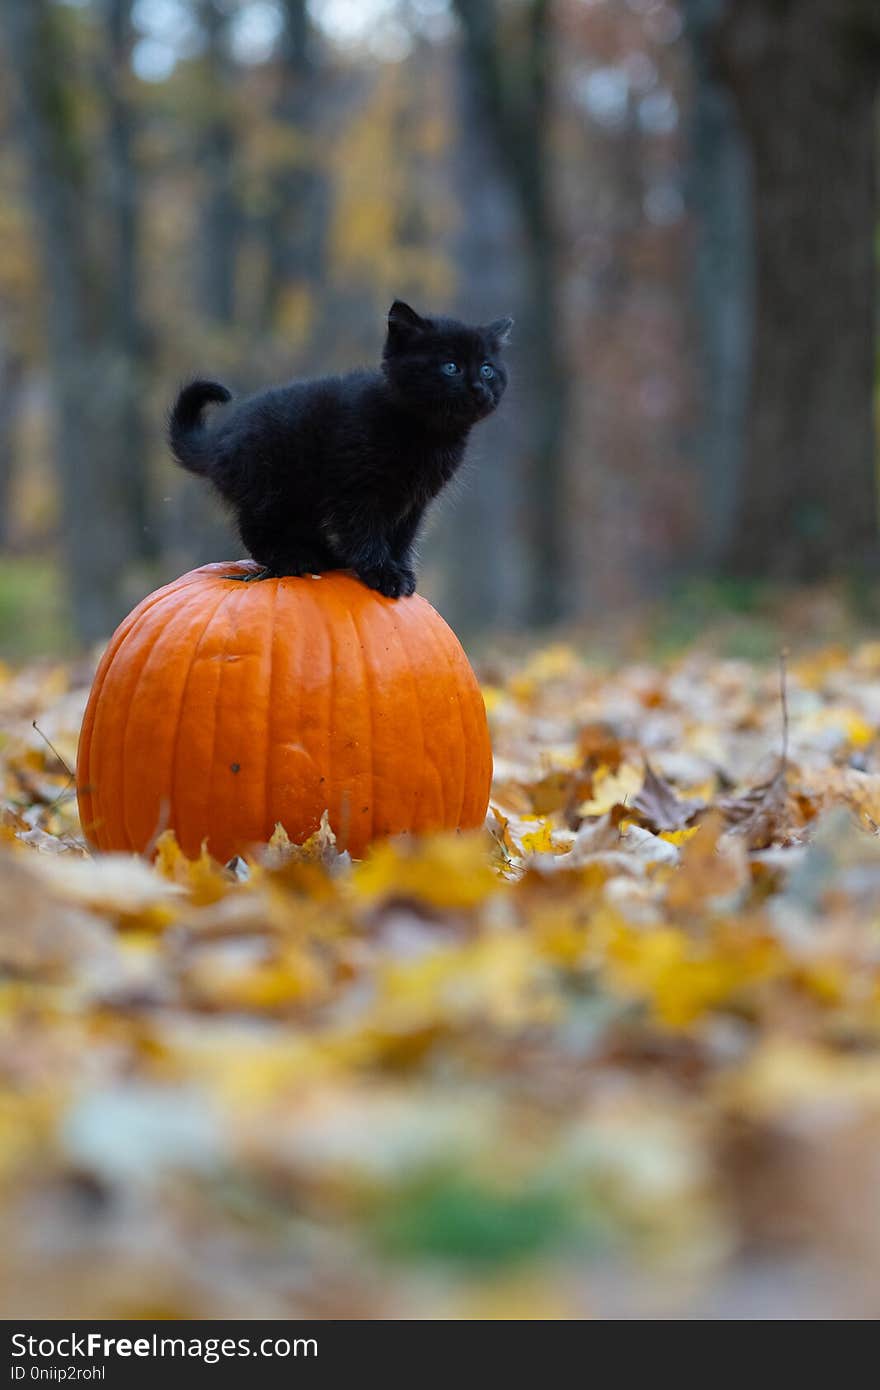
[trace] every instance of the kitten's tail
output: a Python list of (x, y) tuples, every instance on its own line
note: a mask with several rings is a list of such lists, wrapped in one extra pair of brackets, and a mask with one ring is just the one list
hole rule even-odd
[(203, 430), (202, 411), (208, 403), (227, 403), (231, 398), (231, 393), (222, 385), (215, 382), (197, 380), (182, 388), (169, 416), (168, 427), (168, 438), (174, 456), (183, 467), (194, 473), (205, 473), (207, 456), (199, 446), (199, 436)]

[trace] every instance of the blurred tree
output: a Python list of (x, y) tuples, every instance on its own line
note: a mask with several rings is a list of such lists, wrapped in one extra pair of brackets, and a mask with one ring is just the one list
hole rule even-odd
[(526, 264), (526, 320), (517, 327), (518, 340), (528, 345), (527, 373), (523, 383), (531, 399), (525, 485), (524, 526), (527, 534), (530, 587), (526, 618), (537, 625), (550, 622), (563, 611), (569, 584), (565, 556), (564, 442), (566, 429), (567, 377), (558, 299), (557, 247), (552, 205), (550, 143), (553, 16), (552, 0), (527, 0), (515, 5), (499, 5), (496, 0), (455, 0), (477, 102), (492, 134), (498, 159), (517, 203), (524, 236)]
[(160, 542), (153, 520), (149, 484), (149, 449), (144, 406), (148, 387), (148, 334), (140, 308), (140, 177), (135, 158), (136, 116), (131, 93), (132, 0), (98, 0), (99, 35), (97, 68), (98, 90), (103, 92), (105, 105), (104, 136), (105, 172), (99, 196), (103, 195), (108, 233), (106, 350), (115, 376), (115, 417), (113, 424), (125, 446), (131, 516), (135, 531), (137, 556), (155, 560)]
[(795, 580), (823, 578), (866, 560), (877, 543), (874, 417), (878, 125), (876, 96), (880, 74), (880, 6), (873, 0), (738, 0), (723, 7), (712, 35), (717, 69), (734, 98), (751, 160), (755, 254), (755, 327), (746, 461), (728, 559), (735, 572)]
[(455, 146), (452, 158), (457, 204), (462, 210), (454, 248), (459, 280), (457, 291), (460, 316), (486, 322), (502, 313), (512, 313), (518, 325), (508, 355), (514, 377), (501, 409), (479, 429), (470, 450), (465, 471), (452, 506), (440, 509), (435, 543), (442, 548), (442, 607), (458, 630), (466, 632), (520, 619), (527, 596), (530, 553), (525, 554), (521, 532), (523, 439), (527, 438), (530, 402), (518, 369), (519, 324), (523, 322), (524, 285), (518, 245), (512, 244), (510, 230), (518, 216), (509, 183), (500, 168), (472, 81), (459, 61), (455, 73), (455, 104), (462, 118), (455, 125)]
[[(231, 47), (231, 26), (234, 10), (222, 0), (192, 0), (190, 11), (197, 38), (194, 61), (181, 64), (175, 88), (174, 152), (187, 176), (197, 170), (192, 197), (192, 232), (185, 248), (189, 282), (185, 299), (188, 312), (181, 326), (184, 348), (175, 357), (176, 376), (163, 383), (163, 397), (168, 400), (182, 380), (205, 374), (240, 387), (241, 344), (238, 333), (239, 271), (245, 221), (240, 188), (241, 140), (240, 71)], [(165, 542), (175, 567), (207, 562), (227, 553), (237, 554), (240, 542), (233, 542), (221, 510), (199, 479), (175, 471), (169, 489), (174, 503), (165, 516)]]
[(18, 525), (24, 518), (12, 514), (21, 492), (15, 486), (19, 474), (30, 462), (24, 442), (23, 404), (31, 372), (42, 363), (43, 343), (39, 315), (33, 312), (39, 280), (32, 253), (32, 237), (22, 168), (12, 136), (7, 65), (0, 42), (0, 259), (0, 548), (22, 539)]
[(8, 544), (11, 538), (11, 509), (15, 459), (15, 438), (24, 368), (24, 359), (14, 346), (0, 315), (0, 546)]
[(727, 0), (684, 0), (684, 13), (691, 45), (694, 85), (691, 116), (690, 197), (699, 227), (696, 267), (696, 288), (702, 350), (699, 354), (703, 404), (699, 451), (706, 478), (703, 554), (707, 567), (715, 569), (729, 549), (739, 507), (746, 449), (746, 434), (753, 311), (751, 289), (754, 275), (748, 154), (733, 99), (718, 71), (713, 38)]
[[(0, 9), (15, 87), (15, 128), (27, 174), (35, 237), (42, 271), (48, 359), (54, 400), (55, 450), (63, 505), (63, 546), (75, 625), (82, 638), (95, 639), (106, 634), (126, 605), (121, 590), (126, 567), (144, 552), (142, 501), (145, 491), (136, 442), (124, 434), (132, 400), (128, 361), (122, 360), (118, 283), (120, 275), (130, 275), (127, 292), (134, 293), (133, 241), (121, 233), (132, 214), (121, 166), (129, 154), (125, 137), (110, 140), (120, 184), (110, 195), (118, 212), (116, 254), (107, 256), (106, 227), (91, 227), (87, 214), (95, 199), (81, 126), (82, 113), (71, 60), (70, 26), (77, 16), (46, 0), (6, 0)], [(118, 119), (125, 96), (114, 88), (111, 101), (120, 103)], [(116, 317), (107, 309), (116, 303)]]
[(237, 156), (235, 66), (230, 53), (228, 32), (230, 12), (222, 0), (198, 0), (197, 14), (204, 36), (204, 55), (201, 62), (201, 80), (197, 114), (200, 126), (196, 156), (204, 181), (196, 259), (200, 307), (206, 322), (231, 327), (235, 320), (238, 253), (242, 228), (242, 211), (236, 187)]
[(309, 16), (307, 0), (281, 0), (283, 25), (276, 55), (276, 90), (271, 112), (277, 132), (276, 152), (260, 229), (264, 243), (266, 268), (261, 305), (261, 327), (265, 330), (283, 328), (288, 311), (296, 315), (303, 290), (316, 288), (323, 276), (329, 192), (314, 143), (320, 83), (316, 36)]

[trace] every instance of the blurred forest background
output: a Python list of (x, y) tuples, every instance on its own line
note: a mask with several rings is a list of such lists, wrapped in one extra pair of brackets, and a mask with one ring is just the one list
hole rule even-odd
[(880, 7), (875, 0), (256, 0), (0, 0), (0, 651), (12, 656), (99, 639), (145, 591), (197, 563), (240, 554), (206, 492), (171, 467), (163, 440), (165, 412), (179, 382), (194, 372), (217, 376), (239, 390), (378, 360), (386, 309), (395, 296), (474, 319), (514, 314), (513, 386), (499, 415), (478, 432), (461, 494), (442, 505), (426, 545), (422, 588), (463, 631), (501, 630), (612, 613), (702, 577), (720, 588), (871, 576), (876, 542), (876, 291)]

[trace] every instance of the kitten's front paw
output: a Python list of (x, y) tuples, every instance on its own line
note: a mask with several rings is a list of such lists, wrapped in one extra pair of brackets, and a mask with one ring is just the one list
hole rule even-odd
[(415, 571), (409, 566), (401, 566), (399, 570), (401, 581), (400, 597), (410, 596), (415, 592), (417, 584), (417, 577)]
[(382, 566), (358, 571), (359, 578), (370, 588), (375, 590), (387, 597), (394, 599), (410, 595), (415, 589), (415, 575), (409, 570), (389, 563)]

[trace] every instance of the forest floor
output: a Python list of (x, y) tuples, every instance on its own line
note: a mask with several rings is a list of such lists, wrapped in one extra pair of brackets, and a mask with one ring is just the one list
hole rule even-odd
[(63, 759), (71, 764), (92, 665), (34, 665), (0, 672), (0, 1301), (7, 1317), (878, 1317), (880, 1307), (880, 642), (793, 649), (782, 680), (779, 662), (718, 655), (697, 642), (668, 657), (601, 666), (563, 643), (489, 663), (483, 671), (497, 770), (486, 833), (382, 846), (354, 865), (324, 830), (298, 850), (279, 833), (259, 864), (188, 863), (166, 838), (156, 863), (84, 853)]

